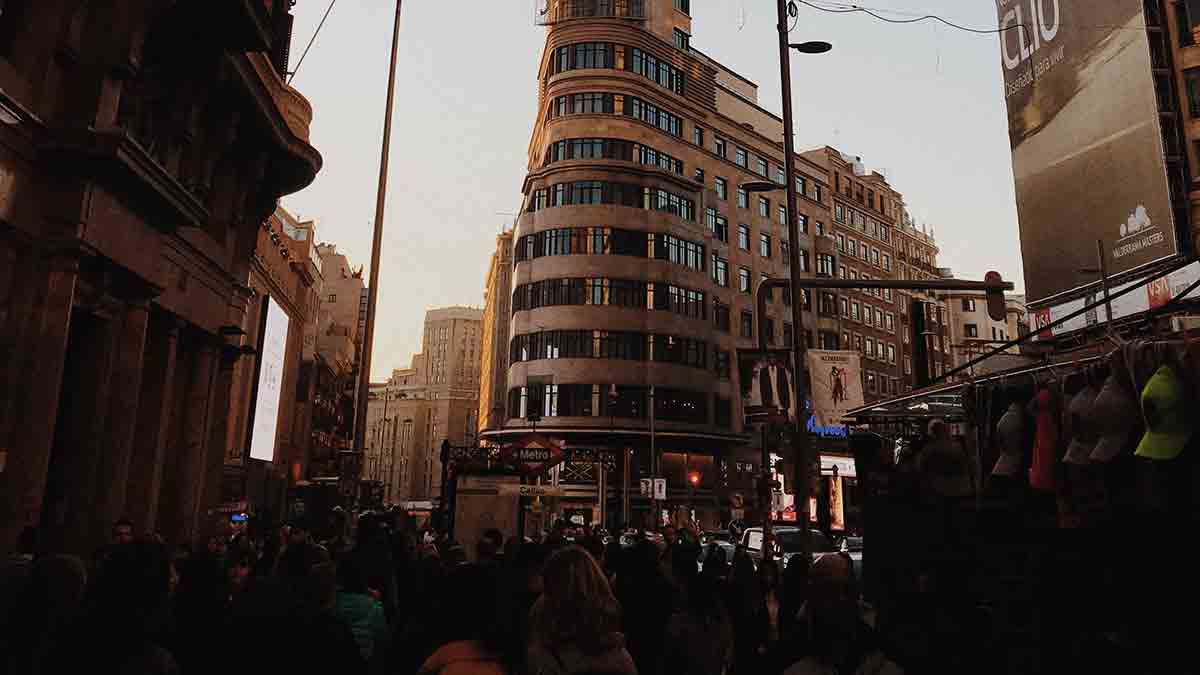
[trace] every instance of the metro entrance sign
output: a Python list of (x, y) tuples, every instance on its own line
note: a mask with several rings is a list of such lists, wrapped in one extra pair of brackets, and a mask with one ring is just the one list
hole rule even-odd
[(535, 434), (519, 442), (505, 446), (501, 449), (501, 457), (506, 461), (515, 464), (520, 472), (525, 475), (540, 475), (565, 460), (565, 453), (561, 444), (543, 436)]

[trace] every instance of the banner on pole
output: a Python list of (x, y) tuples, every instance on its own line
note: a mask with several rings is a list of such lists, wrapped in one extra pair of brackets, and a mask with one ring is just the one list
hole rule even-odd
[(812, 410), (816, 426), (821, 427), (840, 426), (847, 411), (865, 406), (861, 375), (861, 355), (853, 351), (807, 350), (811, 387)]

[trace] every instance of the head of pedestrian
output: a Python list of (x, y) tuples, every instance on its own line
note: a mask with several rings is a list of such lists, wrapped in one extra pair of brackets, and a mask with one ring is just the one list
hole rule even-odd
[(848, 555), (824, 555), (811, 566), (809, 573), (808, 602), (809, 614), (816, 630), (824, 632), (845, 633), (854, 631), (859, 621), (857, 586), (855, 582), (852, 563)]
[(134, 540), (134, 527), (132, 522), (124, 518), (116, 520), (112, 527), (111, 534), (112, 543), (118, 545), (132, 544)]
[(611, 648), (613, 635), (620, 629), (620, 608), (607, 579), (594, 559), (586, 550), (577, 546), (567, 546), (555, 552), (547, 561), (543, 570), (544, 592), (531, 611), (531, 622), (534, 633), (542, 643), (549, 645), (571, 644), (583, 652), (596, 652)]

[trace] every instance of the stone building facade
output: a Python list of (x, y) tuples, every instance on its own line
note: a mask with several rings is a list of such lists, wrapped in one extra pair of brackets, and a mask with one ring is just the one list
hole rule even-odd
[(243, 353), (242, 333), (254, 292), (248, 284), (261, 231), (280, 197), (310, 184), (322, 163), (308, 139), (312, 110), (305, 98), (285, 83), (291, 20), (287, 4), (268, 1), (94, 3), (77, 0), (5, 1), (0, 17), (0, 247), (0, 318), (4, 323), (0, 388), (0, 545), (9, 546), (24, 526), (40, 527), (43, 547), (87, 553), (106, 538), (111, 522), (122, 514), (178, 543), (197, 536), (206, 510), (218, 501), (234, 366)]
[(441, 494), (441, 446), (444, 440), (456, 447), (478, 443), (480, 411), (481, 330), (483, 311), (473, 307), (447, 307), (429, 310), (425, 316), (421, 354), (414, 354), (409, 369), (396, 369), (386, 383), (372, 384), (367, 416), (367, 444), (362, 475), (365, 481), (381, 481), (384, 499), (393, 502), (436, 500)]
[(509, 333), (511, 313), (513, 257), (513, 236), (511, 231), (507, 230), (496, 237), (496, 249), (491, 258), (485, 284), (484, 310), (482, 315), (480, 341), (479, 432), (503, 426), (508, 387), (507, 382), (509, 359)]
[[(817, 162), (797, 157), (801, 241), (787, 242), (781, 119), (757, 105), (757, 85), (691, 47), (692, 22), (684, 3), (652, 0), (645, 2), (549, 2), (545, 50), (539, 70), (540, 98), (524, 187), (525, 207), (516, 225), (506, 420), (483, 436), (499, 443), (512, 442), (537, 430), (576, 447), (634, 451), (630, 483), (656, 472), (668, 477), (671, 505), (692, 504), (705, 523), (721, 520), (723, 486), (747, 485), (760, 470), (758, 450), (747, 444), (759, 435), (743, 428), (737, 352), (756, 348), (758, 331), (753, 293), (762, 278), (787, 276), (787, 245), (800, 246), (805, 273), (815, 273), (819, 256), (832, 256), (829, 172)], [(567, 464), (552, 476), (570, 495), (557, 506), (560, 513), (598, 505), (596, 471)], [(776, 293), (768, 304), (767, 341), (777, 348), (791, 341), (790, 294)], [(838, 334), (838, 316), (818, 314), (810, 296), (805, 298), (805, 330)], [(634, 498), (637, 513), (614, 515), (612, 520), (652, 520), (648, 503)], [(753, 193), (741, 187), (753, 182), (774, 181), (779, 189)], [(621, 513), (615, 487), (605, 499), (608, 514)]]

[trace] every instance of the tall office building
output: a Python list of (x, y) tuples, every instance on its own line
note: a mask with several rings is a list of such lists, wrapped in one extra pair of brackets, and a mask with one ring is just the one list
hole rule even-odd
[[(757, 105), (757, 85), (691, 47), (692, 20), (684, 0), (609, 1), (549, 1), (538, 19), (547, 26), (547, 40), (539, 71), (540, 97), (524, 187), (525, 206), (515, 228), (506, 420), (484, 436), (499, 442), (515, 442), (536, 430), (575, 447), (633, 451), (631, 483), (654, 472), (668, 478), (670, 506), (691, 504), (703, 522), (713, 524), (730, 516), (726, 491), (742, 491), (751, 500), (750, 478), (762, 468), (742, 421), (736, 352), (754, 348), (758, 334), (753, 292), (762, 278), (788, 276), (788, 245), (799, 246), (803, 273), (832, 273), (835, 245), (830, 233), (829, 173), (821, 164), (797, 156), (801, 241), (787, 241), (781, 119)], [(568, 494), (557, 506), (560, 513), (599, 518), (596, 466), (566, 463), (550, 476)], [(776, 293), (768, 304), (765, 338), (775, 349), (791, 343), (790, 293)], [(826, 333), (833, 347), (840, 331), (835, 302), (823, 308), (805, 296), (805, 327), (811, 343)], [(622, 514), (615, 479), (604, 503), (610, 520), (646, 521), (649, 505), (635, 498), (634, 513)], [(745, 185), (774, 181), (775, 190), (753, 193)]]
[(509, 360), (509, 326), (511, 315), (513, 252), (513, 233), (507, 229), (496, 237), (496, 252), (492, 255), (485, 285), (485, 302), (481, 328), (480, 345), (480, 375), (478, 420), (480, 431), (497, 428), (504, 423), (505, 402), (507, 397), (507, 380)]

